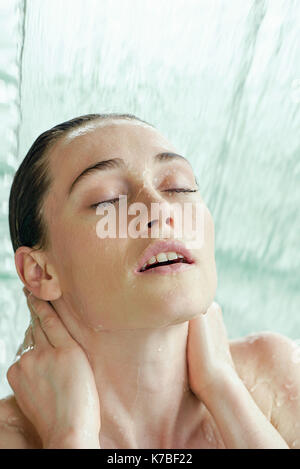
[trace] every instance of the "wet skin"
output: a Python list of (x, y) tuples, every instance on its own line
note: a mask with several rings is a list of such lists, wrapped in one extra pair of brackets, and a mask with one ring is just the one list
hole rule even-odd
[[(151, 239), (98, 239), (95, 229), (98, 218), (95, 212), (95, 203), (117, 197), (119, 193), (128, 195), (129, 203), (141, 202), (148, 206), (153, 202), (179, 203), (203, 201), (201, 192), (187, 194), (166, 192), (169, 188), (186, 186), (194, 190), (197, 186), (193, 172), (189, 164), (183, 160), (154, 163), (153, 157), (162, 152), (181, 153), (154, 129), (125, 122), (121, 125), (115, 123), (57, 145), (50, 154), (50, 170), (53, 177), (52, 189), (47, 196), (44, 208), (51, 240), (51, 248), (46, 253), (32, 253), (29, 248), (22, 247), (17, 254), (18, 273), (25, 285), (39, 298), (51, 301), (68, 330), (90, 357), (101, 401), (102, 432), (100, 438), (102, 448), (158, 447), (181, 448), (222, 448), (224, 444), (217, 427), (204, 403), (195, 398), (188, 385), (185, 355), (187, 324), (189, 320), (206, 311), (215, 296), (217, 280), (214, 252), (214, 223), (207, 206), (205, 212), (205, 242), (202, 249), (193, 252), (196, 262), (195, 268), (174, 276), (149, 275), (137, 277), (133, 272), (137, 260)], [(294, 346), (290, 340), (275, 334), (262, 334), (256, 339), (246, 338), (230, 342), (230, 351), (238, 374), (259, 408), (279, 432), (290, 447), (297, 447), (299, 404), (299, 364), (292, 361)], [(1, 430), (0, 441), (1, 447), (41, 447), (40, 438), (13, 398), (1, 400), (0, 411)], [(72, 183), (84, 169), (98, 161), (121, 156), (126, 161), (126, 168), (116, 168), (107, 172), (96, 172), (84, 178), (70, 190)], [(165, 441), (163, 424), (172, 430)], [(149, 219), (144, 219), (141, 226), (146, 230)], [(172, 414), (174, 408), (179, 417), (174, 421)], [(167, 223), (161, 219), (162, 230), (167, 227)], [(163, 346), (164, 353), (156, 353)], [(101, 360), (106, 355), (110, 361)]]
[[(300, 422), (294, 417), (294, 413), (299, 407), (299, 395), (284, 372), (279, 376), (274, 373), (274, 361), (278, 363), (275, 369), (280, 370), (287, 363), (292, 363), (291, 359), (295, 353), (295, 347), (290, 340), (280, 334), (267, 333), (255, 334), (230, 342), (230, 349), (237, 371), (256, 403), (267, 418), (278, 430), (288, 444), (290, 448), (300, 449), (299, 432)], [(42, 449), (42, 444), (40, 439), (32, 425), (20, 410), (13, 395), (0, 401), (0, 448), (33, 449)], [(206, 448), (217, 449), (224, 448), (224, 443), (212, 418), (205, 406), (199, 404), (199, 413), (196, 419), (188, 413), (184, 423), (188, 428), (189, 438), (184, 442), (174, 440), (173, 448), (202, 449)], [(105, 440), (102, 448), (122, 448), (117, 441)]]

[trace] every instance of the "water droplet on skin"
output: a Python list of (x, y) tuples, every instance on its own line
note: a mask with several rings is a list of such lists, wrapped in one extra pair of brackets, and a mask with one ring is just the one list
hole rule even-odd
[(217, 443), (212, 426), (211, 425), (205, 418), (204, 421), (202, 423), (202, 428), (204, 436), (209, 443), (214, 445), (218, 444)]
[(9, 424), (14, 424), (18, 422), (20, 422), (20, 418), (15, 416), (10, 416), (12, 417), (8, 417), (7, 422)]
[(298, 447), (300, 444), (300, 440), (298, 439), (294, 441), (291, 446), (292, 446), (292, 448)]
[(160, 352), (161, 350), (162, 352), (162, 348), (160, 347), (156, 350)]
[(288, 396), (288, 400), (295, 400), (299, 397), (298, 395), (298, 391), (296, 386), (292, 383), (286, 383), (282, 386), (287, 390), (288, 393), (287, 398)]
[(103, 325), (100, 324), (98, 325), (97, 326), (92, 329), (97, 332), (101, 330), (102, 328), (103, 330)]
[(15, 425), (17, 424), (13, 423), (14, 422), (8, 423), (9, 418), (7, 421), (8, 422), (0, 422), (0, 427), (4, 427), (8, 429), (9, 430), (15, 431), (24, 435), (26, 433), (24, 428), (19, 425)]
[(283, 397), (282, 396), (280, 397), (276, 397), (275, 400), (275, 406), (277, 407), (281, 407), (284, 401)]
[(254, 390), (260, 385), (269, 385), (269, 381), (264, 379), (260, 379), (262, 380), (257, 380), (255, 384), (250, 388), (250, 392), (256, 391)]

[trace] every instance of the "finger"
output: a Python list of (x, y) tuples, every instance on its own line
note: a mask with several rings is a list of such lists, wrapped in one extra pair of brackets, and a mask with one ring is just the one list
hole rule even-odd
[(32, 328), (31, 323), (28, 328), (27, 328), (25, 332), (25, 336), (22, 346), (23, 344), (24, 349), (28, 347), (29, 346), (34, 343), (33, 340)]
[[(25, 349), (29, 347), (33, 343), (32, 326), (31, 321), (30, 323), (27, 329), (26, 328), (24, 339), (22, 343), (19, 347), (16, 353), (16, 356), (20, 356)], [(23, 291), (26, 297), (30, 294), (29, 290), (25, 287), (24, 286)]]
[(24, 349), (26, 349), (31, 343), (32, 345), (34, 338), (33, 340), (31, 325), (26, 329), (24, 339), (22, 343), (19, 347), (16, 353), (16, 356), (20, 355)]
[(27, 303), (30, 311), (31, 319), (31, 323), (30, 321), (31, 327), (31, 344), (32, 344), (37, 347), (47, 346), (51, 345), (41, 327), (39, 323), (39, 319), (37, 315), (36, 315), (34, 311), (31, 303), (30, 298), (33, 294), (26, 295), (27, 297)]
[(209, 330), (208, 325), (209, 321), (208, 318), (208, 314), (201, 314), (196, 317), (192, 319), (189, 321), (188, 340), (195, 342), (195, 344), (202, 344), (207, 346), (208, 345), (209, 335)]
[(33, 342), (34, 346), (40, 349), (43, 348), (51, 346), (52, 347), (53, 345), (43, 330), (39, 319), (37, 315), (32, 314), (32, 330)]
[(30, 295), (28, 298), (34, 313), (38, 316), (41, 327), (47, 338), (51, 344), (55, 347), (64, 347), (74, 345), (75, 342), (54, 309), (51, 304), (46, 301), (39, 299), (33, 295)]

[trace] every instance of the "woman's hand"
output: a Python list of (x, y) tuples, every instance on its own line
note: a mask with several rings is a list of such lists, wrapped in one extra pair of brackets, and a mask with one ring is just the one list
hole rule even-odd
[(189, 321), (189, 329), (187, 351), (189, 381), (191, 389), (200, 401), (201, 399), (208, 409), (217, 425), (226, 448), (237, 449), (288, 449), (288, 445), (259, 408), (235, 370), (225, 327), (223, 322), (221, 308), (214, 301), (205, 314), (201, 314), (194, 319)]
[(231, 355), (228, 338), (222, 316), (222, 312), (220, 306), (214, 301), (205, 314), (201, 314), (195, 318), (189, 321), (189, 327), (187, 353), (189, 378), (190, 387), (194, 394), (201, 400), (205, 397), (205, 391), (209, 392), (210, 387), (216, 383), (220, 374), (235, 373), (234, 363)]
[[(13, 365), (8, 369), (7, 376), (8, 381), (14, 392), (17, 403), (22, 411), (35, 427), (43, 443), (43, 448), (100, 448), (99, 435), (101, 424), (99, 399), (93, 372), (86, 355), (82, 348), (71, 336), (54, 309), (48, 302), (40, 300), (30, 294), (27, 300), (31, 313), (32, 321), (31, 326), (27, 329), (25, 339), (21, 349), (27, 349)], [(29, 345), (33, 340), (34, 348), (28, 350)]]

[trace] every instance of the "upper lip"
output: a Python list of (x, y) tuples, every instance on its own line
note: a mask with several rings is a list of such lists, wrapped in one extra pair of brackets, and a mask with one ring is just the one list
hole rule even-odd
[(164, 252), (175, 252), (180, 254), (184, 256), (188, 263), (194, 263), (195, 261), (191, 253), (185, 246), (182, 242), (171, 240), (169, 241), (158, 241), (149, 245), (143, 252), (138, 262), (135, 272), (139, 272), (147, 261), (153, 256), (155, 256), (159, 253)]

